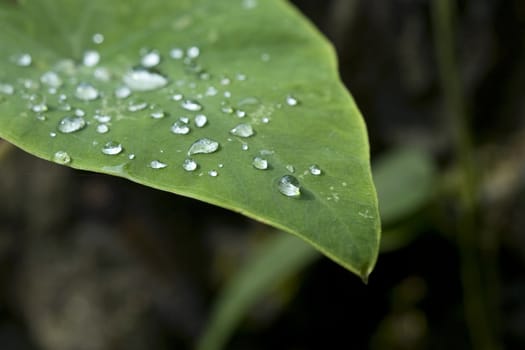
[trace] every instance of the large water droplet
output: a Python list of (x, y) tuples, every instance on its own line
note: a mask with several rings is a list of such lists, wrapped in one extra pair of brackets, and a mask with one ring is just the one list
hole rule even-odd
[(197, 169), (198, 165), (193, 159), (187, 158), (189, 159), (185, 159), (182, 166), (183, 166), (184, 170), (189, 171), (189, 172), (194, 171)]
[(13, 62), (14, 60), (15, 64), (21, 67), (27, 67), (31, 65), (32, 63), (32, 57), (30, 54), (26, 53), (22, 53), (13, 57)]
[(217, 151), (219, 147), (219, 143), (213, 140), (206, 138), (202, 138), (200, 139), (199, 139), (193, 143), (188, 151), (188, 155), (199, 154), (207, 154), (212, 153)]
[(121, 144), (117, 142), (113, 141), (109, 141), (104, 145), (101, 152), (107, 155), (116, 155), (120, 154), (123, 150), (123, 148)]
[(78, 131), (82, 129), (86, 126), (86, 123), (83, 117), (74, 115), (76, 116), (68, 116), (60, 120), (59, 124), (58, 125), (58, 129), (60, 132), (68, 134), (71, 133)]
[(242, 123), (233, 128), (230, 132), (233, 135), (246, 138), (251, 136), (254, 135), (254, 131), (251, 125), (252, 124)]
[(161, 59), (161, 57), (158, 51), (151, 51), (146, 53), (146, 54), (142, 56), (141, 61), (142, 66), (149, 68), (155, 67), (156, 66), (160, 63)]
[(150, 167), (153, 169), (162, 169), (167, 167), (167, 164), (164, 163), (157, 160), (154, 160), (150, 162)]
[(100, 55), (98, 51), (93, 50), (89, 50), (84, 53), (83, 58), (83, 63), (85, 66), (92, 67), (96, 66), (99, 63), (100, 59)]
[(93, 86), (91, 84), (85, 83), (80, 83), (76, 88), (75, 93), (75, 97), (80, 100), (87, 101), (91, 101), (96, 99), (99, 97), (99, 93), (97, 89)]
[(322, 171), (318, 165), (314, 164), (309, 167), (309, 172), (313, 175), (317, 176), (322, 174)]
[(260, 170), (264, 170), (268, 169), (268, 161), (265, 159), (261, 157), (255, 157), (253, 160), (252, 164), (255, 168)]
[(149, 91), (158, 89), (163, 87), (168, 84), (168, 79), (162, 75), (158, 73), (142, 68), (137, 68), (127, 72), (123, 77), (124, 83), (131, 89), (137, 91)]
[(185, 135), (189, 133), (190, 132), (190, 128), (188, 124), (188, 123), (181, 119), (179, 119), (172, 125), (171, 129), (172, 133), (181, 135)]
[(62, 79), (61, 79), (57, 73), (52, 71), (48, 71), (41, 76), (40, 81), (44, 84), (50, 87), (57, 88), (59, 88), (63, 83)]
[(200, 128), (204, 127), (207, 123), (207, 118), (206, 116), (202, 114), (199, 114), (195, 116), (194, 121), (196, 126)]
[(285, 175), (280, 178), (278, 182), (278, 188), (279, 192), (288, 197), (299, 197), (301, 193), (300, 190), (300, 184), (298, 180), (293, 176), (289, 175)]
[(190, 111), (199, 111), (203, 109), (202, 105), (199, 103), (195, 101), (191, 100), (184, 100), (183, 102), (182, 100), (181, 107), (184, 109)]
[(71, 158), (67, 152), (63, 151), (57, 151), (53, 156), (53, 161), (58, 164), (62, 164), (63, 165), (68, 164), (71, 162)]
[(5, 83), (0, 83), (0, 93), (7, 95), (12, 95), (14, 92), (14, 88), (12, 85)]

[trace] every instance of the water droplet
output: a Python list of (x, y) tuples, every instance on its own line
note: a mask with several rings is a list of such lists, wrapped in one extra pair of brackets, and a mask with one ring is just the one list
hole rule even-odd
[(268, 169), (268, 161), (265, 159), (261, 157), (255, 157), (252, 162), (252, 164), (255, 168), (260, 170), (264, 170)]
[(57, 151), (53, 156), (53, 161), (58, 164), (62, 164), (63, 165), (71, 163), (71, 158), (67, 152), (63, 151)]
[(207, 154), (212, 153), (217, 151), (219, 147), (219, 143), (213, 140), (206, 138), (202, 138), (200, 139), (199, 139), (193, 143), (188, 151), (188, 155), (199, 154)]
[(178, 119), (187, 124), (189, 123), (189, 118), (187, 117), (181, 117)]
[(237, 117), (242, 118), (244, 118), (246, 116), (246, 112), (242, 110), (237, 110), (236, 113)]
[(12, 85), (5, 83), (0, 83), (0, 93), (7, 95), (12, 95), (14, 92), (14, 88)]
[(245, 143), (243, 143), (241, 147), (241, 148), (243, 151), (247, 151), (249, 149), (249, 145)]
[(298, 180), (293, 176), (289, 175), (284, 175), (279, 179), (278, 184), (278, 188), (279, 192), (288, 197), (299, 197), (301, 193), (300, 190), (300, 184)]
[(99, 93), (97, 89), (93, 86), (91, 84), (85, 83), (80, 83), (76, 88), (75, 93), (75, 97), (80, 100), (87, 101), (91, 101), (96, 99), (99, 97)]
[(270, 118), (266, 117), (264, 117), (261, 119), (262, 123), (267, 124), (270, 122)]
[(244, 9), (250, 10), (256, 8), (258, 4), (257, 0), (243, 0), (242, 5)]
[(156, 66), (160, 63), (161, 59), (161, 58), (160, 54), (156, 51), (151, 51), (146, 53), (146, 54), (142, 56), (141, 61), (142, 66), (143, 66), (147, 68), (151, 68)]
[(197, 58), (200, 54), (200, 49), (198, 47), (194, 46), (188, 48), (186, 53), (189, 58), (192, 59)]
[(236, 79), (239, 81), (245, 81), (247, 77), (246, 76), (246, 75), (242, 73), (238, 73), (236, 76)]
[(36, 113), (42, 113), (47, 111), (48, 109), (48, 107), (46, 103), (44, 102), (40, 102), (35, 104), (34, 103), (31, 107), (31, 110)]
[(198, 165), (193, 159), (187, 158), (189, 159), (185, 159), (182, 166), (183, 166), (184, 170), (189, 171), (189, 172), (193, 171), (197, 169)]
[(162, 169), (167, 167), (167, 164), (164, 163), (157, 160), (154, 160), (150, 162), (150, 167), (153, 169)]
[(181, 103), (181, 107), (186, 110), (191, 111), (199, 111), (203, 109), (202, 105), (195, 101), (191, 100), (185, 100)]
[(227, 98), (231, 98), (232, 95), (230, 91), (225, 91), (223, 94), (224, 97)]
[(101, 152), (107, 155), (116, 155), (120, 154), (123, 150), (123, 148), (121, 144), (117, 142), (113, 141), (109, 141), (104, 145)]
[(234, 109), (229, 105), (224, 103), (223, 104), (221, 108), (221, 110), (223, 113), (230, 114), (234, 113)]
[(263, 149), (258, 152), (262, 155), (272, 155), (276, 152), (270, 150), (264, 149)]
[(103, 67), (99, 67), (95, 69), (93, 74), (95, 78), (101, 81), (108, 82), (111, 78), (111, 74), (109, 70), (107, 68)]
[(154, 119), (161, 119), (165, 117), (166, 115), (166, 113), (164, 111), (160, 110), (156, 111), (154, 111), (149, 115)]
[(86, 123), (83, 117), (79, 116), (68, 116), (62, 119), (61, 119), (58, 125), (58, 129), (60, 132), (68, 134), (71, 133), (78, 131), (82, 129), (86, 126)]
[(36, 119), (40, 121), (46, 121), (47, 119), (47, 117), (43, 114), (38, 113), (36, 116)]
[(101, 123), (109, 123), (111, 120), (111, 116), (107, 115), (103, 115), (97, 114), (95, 116), (94, 114), (94, 119)]
[(317, 176), (322, 174), (322, 171), (318, 165), (314, 164), (309, 167), (309, 172), (313, 175)]
[(254, 131), (251, 125), (251, 124), (244, 123), (238, 125), (231, 130), (230, 131), (231, 134), (237, 136), (246, 138), (251, 136), (254, 135)]
[(62, 79), (61, 79), (57, 73), (52, 71), (49, 71), (45, 73), (40, 77), (40, 81), (44, 84), (50, 87), (57, 88), (59, 88), (63, 83)]
[(166, 86), (168, 82), (167, 78), (160, 74), (143, 68), (137, 68), (127, 72), (123, 77), (124, 83), (131, 89), (137, 91), (149, 91), (158, 89)]
[(57, 134), (55, 132), (51, 132), (49, 133), (50, 137), (54, 138), (55, 137), (56, 137)]
[(215, 87), (211, 86), (207, 88), (206, 93), (205, 91), (206, 96), (215, 96), (218, 92), (218, 91)]
[(220, 80), (220, 84), (224, 86), (228, 85), (232, 82), (231, 81), (228, 77), (224, 77)]
[(290, 106), (294, 106), (298, 105), (299, 102), (298, 101), (294, 96), (290, 95), (289, 94), (286, 98), (286, 104)]
[(74, 113), (75, 113), (76, 116), (80, 117), (84, 117), (85, 115), (85, 111), (81, 109), (75, 109)]
[(147, 102), (139, 101), (132, 101), (128, 106), (128, 111), (133, 112), (135, 112), (143, 110), (147, 108), (148, 107), (148, 103)]
[(135, 157), (135, 154), (129, 154), (128, 159), (131, 160), (135, 159), (136, 155)]
[(266, 62), (270, 61), (271, 57), (268, 53), (263, 53), (261, 56), (261, 60), (264, 62)]
[(292, 165), (288, 164), (287, 166), (286, 164), (286, 168), (289, 172), (294, 173), (295, 171), (295, 167)]
[(182, 49), (178, 48), (172, 48), (170, 52), (170, 57), (172, 57), (174, 59), (182, 59), (184, 56), (184, 51)]
[(207, 118), (206, 116), (202, 114), (199, 114), (195, 116), (194, 121), (196, 126), (200, 128), (204, 127), (207, 123)]
[(181, 119), (179, 119), (172, 125), (171, 129), (172, 133), (181, 135), (185, 135), (189, 133), (190, 132), (190, 128), (188, 124), (188, 123)]
[(98, 51), (93, 50), (89, 50), (89, 51), (84, 52), (83, 59), (83, 64), (88, 67), (92, 67), (96, 66), (99, 63), (100, 59), (100, 55)]
[(124, 99), (128, 98), (131, 94), (131, 89), (126, 86), (122, 86), (115, 89), (115, 96), (119, 99)]
[(216, 177), (218, 176), (218, 172), (215, 170), (210, 170), (209, 172), (208, 170), (208, 175), (212, 177)]
[(109, 132), (109, 128), (108, 125), (104, 124), (99, 124), (96, 129), (97, 133), (104, 134), (108, 132)]
[(92, 38), (93, 43), (98, 44), (102, 44), (104, 40), (104, 35), (100, 33), (95, 33)]
[(183, 99), (183, 95), (179, 93), (174, 94), (171, 98), (173, 99), (171, 100), (177, 101), (181, 101)]
[(27, 67), (31, 65), (32, 63), (32, 57), (30, 54), (26, 53), (22, 53), (13, 57), (13, 62), (14, 60), (15, 64), (21, 67)]

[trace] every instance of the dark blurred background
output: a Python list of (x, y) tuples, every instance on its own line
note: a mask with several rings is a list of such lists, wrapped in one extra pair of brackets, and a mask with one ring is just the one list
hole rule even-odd
[[(196, 201), (140, 186), (117, 178), (72, 170), (31, 157), (18, 150), (10, 150), (1, 161), (0, 181), (0, 350), (46, 350), (189, 349), (203, 328), (218, 289), (273, 231), (268, 227), (231, 212)], [(254, 308), (226, 348), (230, 349), (473, 349), (470, 325), (466, 320), (462, 257), (450, 221), (457, 213), (454, 195), (444, 194), (393, 226), (416, 227), (412, 235), (391, 249), (384, 249), (368, 285), (325, 257), (318, 260)], [(478, 197), (481, 215), (478, 223), (481, 257), (488, 256), (491, 272), (483, 285), (491, 291), (489, 322), (499, 348), (525, 350), (525, 166), (525, 0), (466, 0), (458, 2), (454, 47), (467, 110), (475, 162), (483, 176)], [(367, 122), (373, 160), (399, 146), (421, 149), (434, 162), (445, 191), (453, 192), (457, 159), (436, 52), (431, 0), (295, 0), (295, 4), (336, 45), (342, 78), (352, 93)]]

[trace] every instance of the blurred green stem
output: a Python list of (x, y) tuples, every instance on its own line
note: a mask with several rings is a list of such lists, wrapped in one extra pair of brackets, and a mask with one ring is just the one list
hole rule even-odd
[(483, 273), (487, 271), (486, 262), (480, 258), (480, 243), (476, 221), (478, 214), (477, 196), (479, 185), (474, 157), (474, 151), (469, 126), (469, 121), (467, 109), (455, 53), (455, 32), (454, 27), (456, 18), (457, 4), (454, 0), (432, 0), (432, 11), (435, 45), (440, 73), (440, 77), (449, 119), (449, 124), (452, 129), (458, 160), (461, 168), (460, 207), (461, 212), (458, 221), (457, 229), (461, 260), (461, 275), (463, 286), (464, 310), (471, 343), (474, 349), (490, 350), (499, 349), (494, 326), (496, 320), (490, 315), (483, 282)]

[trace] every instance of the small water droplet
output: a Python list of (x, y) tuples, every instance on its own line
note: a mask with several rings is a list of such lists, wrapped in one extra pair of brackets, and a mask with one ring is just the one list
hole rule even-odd
[(31, 65), (32, 63), (32, 57), (30, 54), (26, 53), (22, 53), (13, 57), (13, 60), (15, 64), (21, 67), (27, 67)]
[(172, 100), (176, 101), (180, 101), (185, 97), (182, 94), (178, 93), (175, 94), (171, 96)]
[(31, 110), (36, 113), (42, 113), (47, 111), (48, 109), (48, 107), (46, 103), (44, 102), (40, 102), (31, 106)]
[(200, 128), (204, 127), (207, 123), (207, 118), (206, 116), (202, 114), (199, 114), (195, 116), (194, 121), (196, 126)]
[(44, 84), (50, 87), (57, 88), (59, 88), (63, 83), (62, 79), (61, 79), (57, 73), (52, 71), (49, 71), (45, 73), (40, 77), (40, 81)]
[(111, 116), (107, 115), (94, 114), (94, 119), (101, 123), (109, 123), (111, 120)]
[(47, 117), (43, 114), (38, 113), (36, 116), (36, 119), (40, 121), (46, 121), (47, 119)]
[(129, 154), (128, 159), (130, 160), (134, 160), (136, 156), (134, 155), (136, 154)]
[(147, 68), (151, 68), (156, 66), (160, 63), (161, 59), (159, 52), (154, 50), (154, 51), (147, 52), (147, 53), (142, 56), (141, 61), (142, 66), (143, 66)]
[(287, 166), (286, 164), (286, 168), (289, 172), (294, 173), (295, 171), (295, 167), (292, 165), (288, 164)]
[(63, 151), (57, 151), (53, 156), (53, 161), (58, 164), (62, 164), (63, 165), (71, 163), (71, 158), (69, 154), (67, 152)]
[(203, 109), (202, 105), (199, 103), (195, 101), (191, 100), (185, 100), (181, 103), (181, 107), (186, 110), (191, 111), (199, 111)]
[(238, 73), (236, 76), (236, 79), (239, 81), (245, 81), (247, 77), (246, 76), (246, 75), (242, 73)]
[(115, 89), (115, 96), (119, 99), (124, 99), (128, 98), (131, 94), (131, 89), (126, 86), (121, 86)]
[(57, 134), (55, 132), (51, 132), (49, 133), (50, 137), (55, 138)]
[(208, 170), (208, 175), (212, 177), (216, 177), (218, 176), (218, 172), (215, 170), (210, 170), (209, 172)]
[(10, 95), (14, 94), (14, 90), (15, 91), (13, 86), (9, 84), (5, 83), (0, 83), (0, 93), (7, 95)]
[(167, 167), (167, 164), (164, 163), (157, 160), (154, 160), (149, 163), (151, 164), (149, 164), (152, 169), (162, 169)]
[(99, 63), (100, 59), (100, 55), (98, 51), (93, 50), (89, 50), (85, 52), (84, 51), (83, 60), (83, 64), (88, 67), (93, 67), (97, 65)]
[(62, 119), (61, 119), (58, 125), (58, 130), (62, 133), (68, 134), (71, 133), (78, 131), (82, 129), (86, 126), (86, 123), (83, 117), (79, 116), (68, 116)]
[(261, 56), (261, 60), (264, 62), (266, 62), (270, 61), (271, 57), (268, 53), (263, 53)]
[(253, 9), (258, 6), (258, 1), (256, 0), (243, 0), (242, 4), (243, 8), (249, 10)]
[(246, 116), (246, 112), (242, 110), (237, 110), (236, 113), (237, 117), (242, 118), (244, 118)]
[(181, 117), (178, 119), (187, 124), (189, 123), (189, 118), (187, 117)]
[(261, 157), (255, 157), (252, 162), (252, 164), (255, 168), (260, 170), (264, 170), (268, 169), (268, 161), (265, 159)]
[(230, 133), (233, 135), (246, 138), (251, 136), (254, 135), (254, 131), (251, 125), (252, 124), (242, 123), (230, 130)]
[(322, 170), (321, 169), (318, 165), (314, 164), (309, 167), (309, 172), (313, 175), (317, 176), (322, 174)]
[(279, 179), (278, 184), (278, 188), (279, 192), (288, 197), (299, 197), (301, 193), (300, 190), (300, 184), (298, 180), (293, 176), (289, 175), (284, 175)]
[(224, 97), (227, 98), (231, 98), (232, 95), (230, 91), (225, 91), (223, 94)]
[(153, 71), (148, 70), (143, 68), (137, 68), (127, 72), (123, 77), (124, 83), (131, 89), (137, 91), (149, 91), (158, 89), (163, 87), (168, 84), (168, 79), (162, 75)]
[(222, 79), (221, 77), (220, 84), (224, 86), (225, 86), (230, 84), (231, 82), (231, 80), (227, 77), (223, 77)]
[(294, 96), (290, 95), (289, 94), (286, 98), (286, 104), (290, 106), (294, 106), (298, 105), (299, 102), (298, 101)]
[(264, 117), (261, 119), (262, 123), (267, 124), (270, 122), (270, 118), (266, 117)]
[(182, 59), (184, 56), (184, 51), (182, 49), (178, 48), (172, 48), (170, 52), (170, 57), (174, 59)]
[(131, 101), (129, 105), (128, 106), (128, 111), (133, 112), (135, 112), (143, 110), (147, 108), (148, 107), (148, 103), (143, 101)]
[(182, 166), (183, 166), (184, 170), (189, 171), (189, 172), (194, 171), (197, 169), (198, 165), (193, 159), (188, 158), (186, 159), (185, 159)]
[(104, 35), (100, 33), (95, 33), (92, 38), (93, 43), (98, 44), (102, 44), (104, 40)]
[(121, 144), (117, 142), (113, 141), (109, 141), (104, 145), (101, 152), (107, 155), (116, 155), (120, 154), (123, 150), (123, 148)]
[(149, 115), (154, 119), (161, 119), (165, 117), (166, 115), (166, 113), (162, 110), (156, 110), (158, 111), (154, 111)]
[(109, 132), (109, 126), (106, 124), (99, 124), (96, 129), (97, 133), (104, 134), (108, 132)]
[(85, 115), (85, 111), (81, 109), (75, 109), (74, 114), (79, 117), (84, 117)]
[(249, 149), (249, 145), (247, 143), (243, 143), (241, 147), (241, 148), (243, 151), (247, 151)]
[(222, 112), (228, 114), (230, 114), (234, 113), (234, 108), (229, 105), (225, 103), (223, 103), (221, 109)]
[(172, 133), (181, 135), (185, 135), (189, 133), (190, 132), (190, 128), (188, 124), (188, 123), (181, 119), (179, 119), (172, 125), (171, 129)]
[(191, 58), (189, 59), (194, 59), (198, 57), (199, 57), (200, 53), (200, 49), (198, 47), (194, 46), (193, 46), (189, 48), (188, 48), (186, 52), (187, 57)]
[(99, 67), (95, 69), (93, 74), (95, 78), (101, 81), (108, 82), (111, 78), (111, 74), (109, 70), (107, 68), (103, 67)]
[(219, 143), (213, 140), (206, 138), (202, 138), (197, 140), (196, 140), (190, 147), (188, 151), (188, 155), (199, 154), (207, 154), (212, 153), (217, 151), (219, 147)]
[(215, 96), (218, 92), (218, 91), (215, 87), (211, 86), (207, 88), (206, 93), (205, 91), (206, 96)]
[(80, 83), (76, 88), (75, 93), (75, 97), (80, 100), (85, 101), (91, 101), (96, 99), (99, 97), (99, 93), (97, 89), (93, 86), (91, 84), (85, 83)]

